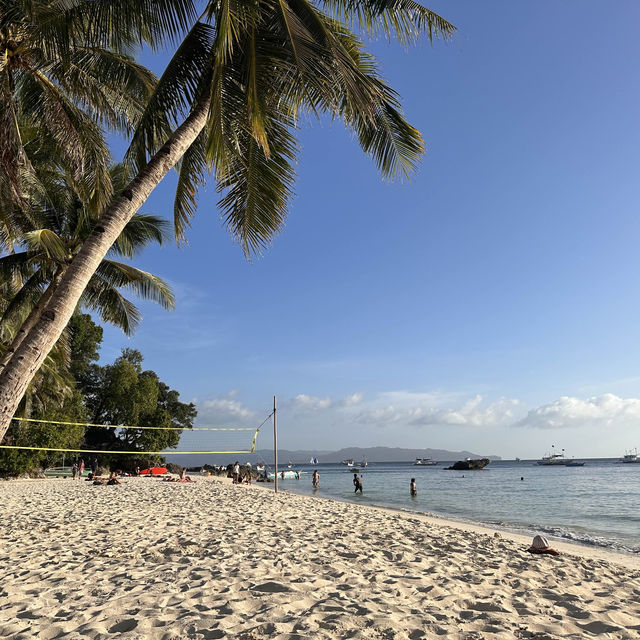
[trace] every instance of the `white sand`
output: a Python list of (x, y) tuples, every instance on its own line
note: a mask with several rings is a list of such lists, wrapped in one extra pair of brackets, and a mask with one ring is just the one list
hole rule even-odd
[(172, 639), (347, 638), (378, 639), (456, 638), (467, 640), (490, 638), (640, 638), (640, 571), (636, 559), (570, 546), (561, 557), (533, 556), (525, 551), (528, 540), (437, 520), (326, 500), (230, 484), (200, 477), (195, 484), (173, 484), (154, 479), (130, 478), (120, 486), (93, 487), (89, 482), (58, 479), (1, 483), (2, 511), (0, 554), (0, 638)]

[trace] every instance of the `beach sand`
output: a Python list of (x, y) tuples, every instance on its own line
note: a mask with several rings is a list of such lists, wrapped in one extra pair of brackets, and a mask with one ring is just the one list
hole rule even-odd
[(468, 640), (491, 638), (640, 638), (640, 569), (638, 559), (562, 544), (563, 556), (533, 556), (525, 551), (530, 539), (446, 521), (287, 493), (273, 494), (273, 487), (237, 486), (211, 478), (199, 478), (192, 484), (165, 483), (158, 479), (128, 478), (119, 486), (92, 486), (90, 482), (61, 479), (1, 482), (0, 487), (3, 509), (0, 536), (0, 638), (173, 639), (347, 638), (380, 639), (457, 638)]

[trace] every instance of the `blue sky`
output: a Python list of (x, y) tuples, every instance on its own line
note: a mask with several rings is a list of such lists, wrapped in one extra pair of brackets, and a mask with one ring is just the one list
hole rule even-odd
[[(381, 40), (370, 45), (391, 85), (400, 93), (408, 120), (422, 131), (429, 149), (411, 183), (385, 183), (348, 133), (337, 123), (303, 125), (296, 192), (286, 227), (263, 256), (248, 263), (221, 224), (214, 185), (202, 192), (187, 247), (166, 246), (147, 250), (135, 263), (173, 283), (179, 303), (173, 314), (144, 303), (144, 321), (131, 340), (113, 329), (106, 329), (102, 361), (111, 361), (125, 345), (142, 350), (146, 365), (198, 406), (200, 426), (259, 425), (276, 394), (280, 401), (279, 440), (284, 449), (379, 445), (463, 449), (512, 457), (539, 457), (553, 444), (576, 456), (616, 456), (640, 444), (639, 239), (640, 59), (640, 3), (580, 0), (524, 2), (440, 0), (426, 4), (459, 27), (454, 41), (405, 49)], [(172, 216), (172, 175), (152, 195), (143, 210)], [(166, 58), (142, 58), (158, 72)], [(266, 448), (272, 443), (266, 432), (257, 444)]]

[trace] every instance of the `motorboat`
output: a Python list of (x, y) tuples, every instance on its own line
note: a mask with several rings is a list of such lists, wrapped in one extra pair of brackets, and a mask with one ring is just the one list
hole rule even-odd
[(355, 463), (353, 459), (346, 459), (341, 461), (341, 464), (345, 465), (349, 467), (353, 467)]
[(562, 453), (556, 453), (552, 444), (552, 452), (545, 454), (541, 459), (537, 461), (537, 465), (544, 466), (566, 466), (570, 461), (570, 459), (566, 458), (564, 454), (564, 448), (562, 449)]
[(637, 449), (633, 449), (626, 452), (621, 460), (622, 463), (640, 463), (640, 458), (638, 454)]
[[(299, 479), (301, 472), (296, 470), (284, 470), (278, 472), (278, 478), (281, 479), (290, 478)], [(276, 477), (273, 471), (270, 472), (268, 472), (268, 478), (273, 479)]]
[(359, 463), (360, 468), (361, 467), (366, 468), (368, 466), (368, 462), (365, 460), (364, 460)]
[(434, 466), (438, 464), (438, 461), (435, 461), (430, 458), (416, 458), (413, 464), (415, 466)]

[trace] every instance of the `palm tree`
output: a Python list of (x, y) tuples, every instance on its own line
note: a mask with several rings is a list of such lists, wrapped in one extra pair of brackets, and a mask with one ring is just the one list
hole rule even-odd
[(25, 144), (25, 130), (29, 129), (55, 153), (56, 162), (74, 179), (76, 189), (86, 204), (91, 203), (96, 211), (108, 204), (113, 193), (109, 178), (109, 153), (102, 134), (101, 125), (125, 134), (131, 133), (155, 84), (155, 76), (128, 55), (141, 40), (141, 34), (151, 40), (158, 35), (144, 24), (157, 22), (158, 12), (147, 5), (176, 4), (181, 24), (188, 18), (179, 5), (192, 3), (146, 3), (147, 10), (138, 9), (138, 19), (133, 21), (120, 2), (78, 0), (68, 3), (37, 0), (0, 0), (0, 166), (0, 239), (10, 243), (13, 229), (12, 221), (3, 215), (5, 206), (11, 202), (26, 208), (32, 191), (40, 186), (38, 167), (33, 161), (32, 146)]
[(126, 160), (138, 171), (128, 186), (115, 197), (63, 276), (43, 314), (0, 374), (0, 439), (25, 388), (63, 328), (100, 262), (127, 222), (169, 170), (180, 161), (174, 219), (178, 238), (195, 210), (196, 191), (210, 169), (223, 196), (220, 202), (229, 229), (247, 253), (255, 252), (268, 243), (283, 225), (294, 179), (293, 165), (296, 155), (295, 126), (301, 114), (327, 114), (340, 119), (355, 133), (363, 150), (374, 158), (383, 176), (393, 178), (408, 175), (424, 150), (422, 137), (402, 116), (396, 93), (380, 78), (375, 61), (349, 26), (354, 24), (370, 33), (394, 34), (403, 42), (410, 42), (426, 32), (429, 38), (451, 36), (454, 27), (434, 13), (411, 0), (258, 0), (209, 0), (204, 13), (189, 31), (164, 73), (139, 122)]

